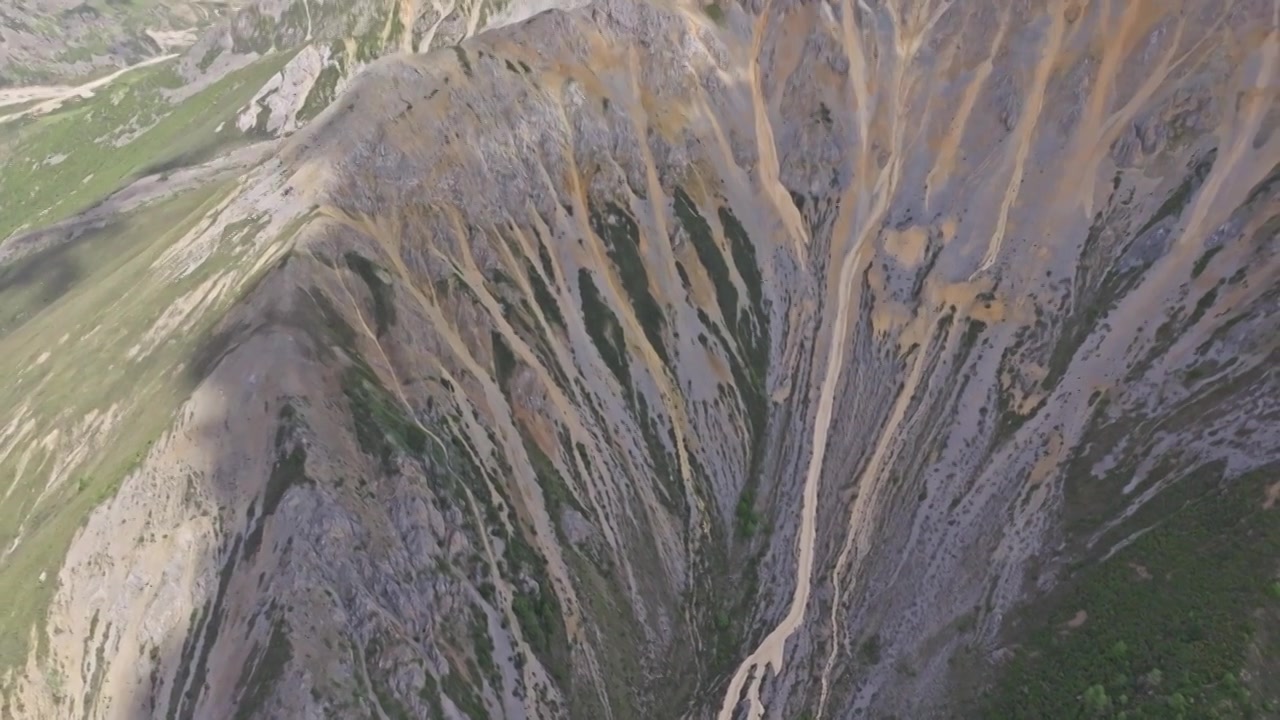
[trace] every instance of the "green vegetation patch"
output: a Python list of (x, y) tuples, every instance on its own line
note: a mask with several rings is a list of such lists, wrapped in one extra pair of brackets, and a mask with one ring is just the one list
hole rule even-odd
[(460, 45), (451, 46), (455, 53), (459, 63), (467, 77), (474, 77), (474, 70), (471, 64), (465, 49)]
[(450, 671), (442, 680), (443, 691), (468, 720), (486, 720), (489, 715), (478, 691), (458, 673)]
[(1198, 278), (1204, 271), (1214, 256), (1223, 249), (1224, 246), (1219, 245), (1205, 251), (1197, 260), (1193, 267), (1191, 275), (1192, 279)]
[(246, 559), (252, 558), (260, 548), (267, 521), (276, 511), (288, 490), (295, 486), (313, 483), (306, 473), (307, 454), (304, 447), (296, 441), (295, 434), (299, 428), (300, 419), (296, 410), (291, 404), (284, 404), (279, 415), (275, 446), (277, 457), (267, 481), (262, 498), (262, 509), (257, 518), (250, 518), (254, 526), (246, 537), (244, 545), (244, 555)]
[(1134, 237), (1140, 236), (1165, 219), (1180, 217), (1189, 202), (1208, 176), (1212, 169), (1217, 157), (1217, 149), (1213, 148), (1193, 164), (1188, 175), (1170, 194), (1144, 225), (1140, 227)]
[(764, 306), (763, 285), (753, 246), (745, 229), (730, 210), (722, 207), (719, 212), (733, 260), (744, 283), (750, 302), (748, 307), (739, 307), (739, 294), (730, 274), (728, 262), (716, 244), (709, 224), (683, 189), (677, 186), (674, 193), (674, 207), (676, 215), (688, 233), (700, 262), (713, 282), (719, 307), (727, 329), (736, 341), (736, 350), (721, 330), (702, 309), (698, 308), (698, 318), (723, 348), (741, 401), (749, 437), (747, 478), (735, 509), (736, 528), (739, 536), (750, 538), (765, 524), (755, 511), (755, 486), (763, 456), (762, 438), (769, 414), (765, 388), (769, 359), (769, 335), (767, 310)]
[(662, 309), (650, 293), (646, 265), (640, 253), (639, 229), (633, 216), (615, 203), (609, 202), (602, 211), (593, 205), (590, 209), (590, 223), (594, 232), (604, 240), (610, 258), (619, 271), (619, 279), (628, 295), (642, 329), (655, 351), (665, 363), (670, 363), (664, 342), (666, 319)]
[(534, 298), (547, 322), (563, 330), (566, 326), (557, 301), (546, 285), (542, 277), (531, 263), (526, 260), (526, 272)]
[(499, 386), (505, 393), (507, 389), (507, 384), (518, 364), (517, 359), (499, 332), (495, 330), (491, 332), (491, 341), (495, 378)]
[(279, 458), (274, 465), (264, 491), (262, 516), (268, 517), (274, 514), (288, 489), (298, 485), (311, 484), (311, 479), (306, 475), (305, 466), (307, 455), (303, 447), (297, 446)]
[(757, 532), (761, 525), (761, 519), (755, 508), (755, 491), (749, 487), (741, 493), (735, 508), (735, 515), (739, 533), (745, 537), (751, 537)]
[(267, 57), (226, 77), (174, 106), (163, 95), (181, 83), (173, 69), (165, 64), (143, 68), (120, 78), (90, 99), (69, 104), (58, 111), (28, 123), (15, 131), (0, 179), (0, 239), (25, 225), (41, 226), (60, 221), (87, 208), (135, 178), (203, 162), (243, 139), (234, 126), (235, 115), (292, 56), (289, 52)]
[[(644, 438), (647, 451), (651, 461), (655, 481), (663, 492), (661, 496), (672, 510), (682, 514), (688, 509), (684, 505), (688, 500), (679, 470), (679, 462), (672, 453), (668, 451), (661, 434), (662, 426), (652, 415), (643, 392), (637, 392), (635, 396), (636, 405), (634, 409), (634, 415)], [(676, 445), (673, 433), (668, 432), (668, 438), (672, 447)]]
[(545, 559), (528, 543), (509, 505), (512, 532), (507, 535), (503, 558), (506, 565), (505, 572), (511, 577), (524, 579), (525, 585), (516, 587), (512, 602), (512, 609), (520, 626), (524, 638), (561, 688), (571, 688), (571, 654), (559, 600), (548, 576)]
[(358, 443), (365, 453), (381, 460), (385, 473), (395, 472), (395, 458), (398, 452), (407, 452), (419, 457), (428, 449), (428, 438), (425, 432), (407, 416), (404, 410), (377, 380), (375, 376), (367, 366), (355, 365), (344, 371), (342, 382), (343, 390), (347, 398), (354, 423)]
[(495, 646), (489, 633), (487, 615), (481, 609), (476, 609), (468, 625), (470, 646), (475, 656), (475, 661), (479, 668), (495, 687), (500, 687), (501, 678), (494, 657)]
[(547, 580), (539, 579), (535, 589), (518, 591), (513, 596), (512, 609), (520, 626), (524, 638), (561, 687), (567, 689), (571, 687), (570, 652), (559, 603)]
[(972, 318), (968, 318), (964, 333), (961, 339), (960, 344), (959, 355), (955, 363), (957, 367), (962, 367), (965, 361), (987, 328), (986, 323)]
[(715, 242), (710, 225), (684, 190), (678, 186), (674, 192), (675, 213), (687, 231), (699, 260), (713, 283), (718, 305), (727, 330), (736, 342), (736, 352), (705, 314), (700, 312), (702, 321), (724, 345), (738, 389), (742, 394), (753, 436), (759, 436), (766, 419), (767, 408), (763, 398), (769, 359), (769, 336), (768, 315), (763, 296), (763, 284), (753, 247), (745, 229), (730, 210), (722, 207), (718, 212), (730, 246), (730, 253), (748, 294), (749, 305), (740, 307), (738, 290), (733, 281), (728, 261)]
[(199, 699), (204, 690), (209, 658), (226, 614), (224, 607), (230, 582), (240, 554), (243, 538), (238, 535), (225, 555), (226, 559), (219, 575), (219, 581), (215, 595), (205, 606), (190, 627), (184, 643), (181, 662), (174, 679), (166, 719), (192, 717)]
[(215, 44), (208, 49), (197, 63), (197, 67), (202, 71), (208, 70), (216, 60), (223, 53), (223, 48), (219, 45)]
[(674, 205), (675, 213), (687, 232), (701, 263), (710, 277), (714, 286), (719, 308), (726, 323), (732, 324), (738, 316), (738, 293), (730, 275), (728, 264), (716, 244), (709, 224), (701, 214), (692, 200), (682, 188), (676, 187), (674, 193)]
[(377, 59), (381, 55), (384, 48), (380, 29), (375, 22), (363, 33), (355, 37), (355, 51), (354, 58), (355, 62), (365, 64)]
[(394, 299), (394, 290), (385, 270), (376, 263), (353, 251), (345, 254), (344, 258), (348, 266), (361, 277), (371, 294), (374, 304), (374, 313), (377, 335), (382, 337), (396, 322), (396, 309)]
[(1225, 490), (1213, 485), (1166, 514), (1148, 532), (1104, 562), (1080, 568), (1046, 604), (1029, 615), (1028, 634), (985, 701), (981, 718), (1060, 718), (1099, 717), (1120, 719), (1235, 718), (1274, 717), (1280, 693), (1275, 677), (1263, 678), (1265, 684), (1246, 682), (1246, 670), (1261, 627), (1257, 618), (1270, 617), (1272, 637), (1280, 601), (1273, 593), (1280, 547), (1280, 509), (1263, 510), (1264, 487), (1275, 476), (1274, 468), (1241, 479)]
[[(606, 556), (600, 557), (568, 544), (564, 556), (578, 584), (578, 597), (586, 614), (598, 621), (602, 637), (608, 638), (611, 644), (609, 651), (598, 656), (603, 677), (643, 679), (643, 653), (638, 650), (644, 646), (644, 632), (631, 611), (626, 593), (615, 579)], [(604, 689), (615, 718), (640, 718), (667, 717), (650, 703), (641, 712), (636, 698), (644, 693), (640, 682), (609, 682)], [(598, 697), (590, 683), (579, 683), (566, 698), (571, 708), (582, 717), (593, 718), (606, 716)]]
[(428, 707), (432, 710), (430, 717), (444, 717), (444, 713), (441, 690), (434, 676), (428, 672), (424, 674), (424, 682), (419, 691), (419, 697), (428, 704)]
[(617, 317), (604, 301), (594, 283), (588, 270), (583, 268), (579, 270), (578, 281), (583, 307), (584, 319), (587, 331), (600, 353), (604, 361), (626, 392), (630, 393), (631, 387), (624, 330)]
[(364, 648), (364, 665), (367, 670), (370, 689), (382, 711), (379, 715), (384, 715), (394, 720), (409, 720), (413, 717), (410, 709), (401, 702), (393, 685), (386, 678), (389, 673), (381, 668), (389, 665), (393, 670), (396, 664), (383, 662), (383, 643), (380, 637), (375, 635)]
[(331, 47), (331, 58), (318, 75), (310, 89), (302, 107), (296, 116), (300, 122), (306, 122), (317, 116), (336, 99), (338, 85), (346, 71), (346, 44), (337, 40)]
[(326, 296), (321, 289), (313, 284), (304, 295), (308, 303), (305, 307), (305, 314), (315, 321), (309, 325), (315, 328), (324, 340), (343, 349), (353, 351), (356, 346), (358, 336), (355, 330)]
[(74, 468), (74, 476), (46, 495), (50, 459), (38, 451), (20, 476), (15, 453), (0, 462), (0, 490), (7, 498), (0, 506), (0, 546), (18, 545), (0, 566), (0, 592), (6, 599), (0, 611), (0, 673), (25, 661), (32, 633), (43, 643), (46, 608), (57, 582), (35, 582), (42, 573), (54, 579), (70, 542), (89, 511), (114, 494), (120, 483), (143, 460), (152, 442), (172, 423), (174, 409), (190, 394), (186, 378), (177, 368), (189, 359), (195, 341), (216, 318), (194, 318), (188, 332), (142, 356), (129, 358), (131, 347), (177, 298), (219, 270), (217, 258), (177, 283), (155, 277), (150, 268), (174, 240), (184, 234), (227, 194), (227, 185), (211, 186), (148, 206), (48, 250), (0, 268), (0, 372), (11, 381), (0, 385), (0, 406), (15, 410), (27, 406), (41, 433), (62, 428), (95, 410), (100, 412), (118, 402), (121, 414), (109, 444)]
[(518, 425), (526, 453), (542, 490), (548, 514), (552, 518), (554, 526), (559, 529), (559, 519), (562, 508), (568, 506), (573, 508), (585, 516), (589, 515), (588, 511), (579, 501), (556, 468), (554, 463), (538, 445), (522, 426)]
[[(1077, 273), (1072, 292), (1077, 301), (1072, 305), (1074, 313), (1064, 319), (1062, 331), (1050, 354), (1043, 386), (1047, 392), (1056, 387), (1076, 353), (1088, 337), (1123, 296), (1133, 288), (1147, 269), (1147, 265), (1118, 270), (1119, 265), (1100, 253), (1106, 229), (1117, 230), (1128, 238), (1124, 249), (1164, 220), (1179, 217), (1211, 171), (1216, 159), (1216, 150), (1210, 152), (1193, 164), (1188, 174), (1144, 224), (1136, 232), (1128, 233), (1127, 202), (1116, 203), (1115, 185), (1107, 208), (1097, 213), (1089, 230), (1082, 249), (1082, 270)], [(1211, 258), (1210, 253), (1192, 271), (1197, 277)]]
[(480, 0), (480, 4), (479, 21), (478, 26), (482, 29), (488, 26), (489, 21), (497, 14), (503, 11), (509, 4), (509, 0)]
[(754, 247), (744, 227), (729, 208), (722, 206), (718, 212), (736, 269), (743, 281), (751, 306), (750, 311), (743, 309), (738, 319), (737, 334), (751, 363), (755, 381), (762, 387), (766, 378), (769, 360), (769, 310), (763, 295), (763, 282)]
[(235, 720), (250, 720), (258, 716), (270, 698), (275, 687), (284, 678), (284, 669), (293, 657), (293, 650), (286, 621), (282, 618), (277, 618), (273, 623), (265, 648), (251, 654), (251, 661), (245, 664), (237, 688), (239, 695), (235, 716)]
[(397, 46), (404, 35), (406, 29), (402, 20), (400, 10), (400, 5), (397, 3), (392, 5), (390, 12), (388, 32), (387, 35), (387, 45)]

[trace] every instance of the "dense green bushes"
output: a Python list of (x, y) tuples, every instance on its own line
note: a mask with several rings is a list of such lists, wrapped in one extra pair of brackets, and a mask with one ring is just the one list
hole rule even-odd
[[(1136, 719), (1276, 717), (1277, 680), (1249, 672), (1250, 655), (1267, 657), (1267, 648), (1258, 648), (1260, 623), (1280, 607), (1280, 590), (1273, 589), (1280, 550), (1280, 511), (1261, 508), (1263, 476), (1239, 480), (1229, 491), (1210, 490), (1173, 510), (1163, 521), (1105, 562), (1084, 568), (1070, 579), (1023, 643), (986, 700), (982, 718), (1035, 718), (1098, 717)], [(1071, 617), (1084, 618), (1077, 628), (1067, 626)]]

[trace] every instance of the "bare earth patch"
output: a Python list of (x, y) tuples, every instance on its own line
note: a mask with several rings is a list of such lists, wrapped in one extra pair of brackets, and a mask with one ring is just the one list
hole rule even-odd
[(1140, 564), (1129, 562), (1129, 567), (1134, 570), (1140, 580), (1145, 581), (1151, 580), (1153, 576), (1146, 567)]

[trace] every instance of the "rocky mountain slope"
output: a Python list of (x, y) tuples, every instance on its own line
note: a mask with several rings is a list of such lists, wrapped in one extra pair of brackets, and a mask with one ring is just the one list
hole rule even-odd
[(244, 4), (239, 0), (12, 0), (0, 9), (0, 88), (43, 82), (65, 81), (104, 72), (185, 47), (193, 41), (197, 32)]
[[(97, 204), (9, 220), (0, 259), (0, 402), (12, 409), (0, 425), (0, 588), (11, 600), (0, 650), (4, 717), (822, 718), (1267, 716), (1279, 698), (1280, 306), (1280, 1), (752, 2), (747, 4), (601, 0), (507, 23), (506, 9), (398, 4), (389, 16), (312, 0), (307, 24), (267, 1), (203, 38), (179, 63), (170, 101), (221, 113), (212, 119), (260, 141), (231, 158), (209, 150), (114, 176), (126, 187)], [(31, 154), (55, 116), (22, 127), (9, 147)], [(59, 163), (34, 167), (22, 191), (38, 195)]]

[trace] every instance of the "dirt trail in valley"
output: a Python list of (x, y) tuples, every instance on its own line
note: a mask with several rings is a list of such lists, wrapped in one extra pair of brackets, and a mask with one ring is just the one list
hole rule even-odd
[(11, 121), (28, 115), (44, 114), (57, 109), (66, 101), (73, 98), (92, 98), (96, 91), (113, 82), (122, 76), (132, 71), (160, 63), (178, 57), (178, 53), (170, 53), (161, 56), (153, 57), (100, 78), (77, 86), (28, 86), (0, 90), (0, 107), (24, 104), (34, 102), (38, 104), (18, 112), (0, 116), (0, 123)]

